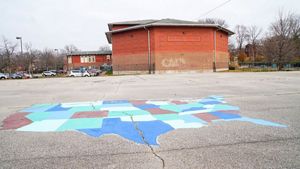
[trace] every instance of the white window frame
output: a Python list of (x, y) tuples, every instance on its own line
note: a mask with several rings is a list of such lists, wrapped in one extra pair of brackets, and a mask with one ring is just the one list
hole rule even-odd
[(72, 64), (72, 57), (70, 56), (69, 55), (67, 59), (68, 63), (68, 64)]
[(86, 56), (80, 56), (80, 61), (81, 63), (85, 63), (85, 58), (84, 57)]
[(80, 62), (83, 63), (95, 63), (96, 61), (96, 56), (94, 55), (90, 56), (80, 56)]

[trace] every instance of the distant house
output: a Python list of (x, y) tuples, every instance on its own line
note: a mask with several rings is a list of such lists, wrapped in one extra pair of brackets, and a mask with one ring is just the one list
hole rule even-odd
[(67, 70), (85, 68), (90, 68), (88, 69), (95, 68), (100, 69), (100, 66), (106, 63), (107, 64), (111, 64), (111, 51), (80, 51), (78, 52), (74, 52), (67, 54), (67, 62), (65, 66), (66, 71)]
[(228, 49), (228, 37), (234, 33), (227, 29), (215, 24), (203, 24), (196, 22), (171, 19), (164, 19), (160, 20), (147, 20), (120, 22), (112, 23), (108, 24), (109, 30), (106, 34), (108, 42), (112, 44), (112, 60), (114, 73), (123, 73), (150, 72), (159, 72), (198, 71), (208, 71), (228, 69), (229, 56)]

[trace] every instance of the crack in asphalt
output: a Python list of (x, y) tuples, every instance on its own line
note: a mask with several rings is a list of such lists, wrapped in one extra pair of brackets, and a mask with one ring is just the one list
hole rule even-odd
[[(159, 152), (169, 152), (186, 150), (190, 150), (210, 148), (221, 147), (233, 146), (237, 146), (245, 144), (256, 144), (263, 143), (276, 142), (287, 141), (300, 140), (300, 137), (291, 137), (289, 138), (281, 138), (266, 140), (260, 140), (244, 142), (240, 142), (223, 144), (207, 145), (201, 146), (187, 147), (170, 149), (158, 151)], [(90, 157), (94, 157), (99, 156), (97, 157), (106, 156), (116, 156), (120, 155), (145, 154), (151, 153), (152, 155), (152, 152), (146, 151), (140, 151), (138, 152), (123, 152), (119, 153), (103, 154), (83, 155), (77, 156), (79, 155), (59, 156), (40, 157), (24, 158), (14, 159), (4, 160), (0, 160), (0, 162), (8, 162), (15, 161), (30, 160), (49, 159), (63, 158)]]
[(149, 147), (149, 150), (150, 148), (152, 154), (159, 159), (162, 163), (162, 168), (165, 168), (165, 160), (155, 152), (153, 148), (148, 142), (145, 138), (144, 135), (143, 131), (140, 129), (139, 128), (137, 123), (133, 120), (133, 116), (126, 113), (126, 115), (129, 115), (131, 120), (134, 125), (136, 131), (138, 131), (138, 133), (147, 147)]
[(122, 84), (121, 81), (118, 81), (117, 84), (116, 88), (115, 88), (114, 92), (116, 95), (119, 91), (121, 84)]

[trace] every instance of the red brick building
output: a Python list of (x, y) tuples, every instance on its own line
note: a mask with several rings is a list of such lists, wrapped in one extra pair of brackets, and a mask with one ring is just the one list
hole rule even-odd
[(229, 56), (228, 49), (228, 37), (234, 33), (231, 31), (218, 25), (212, 24), (202, 24), (197, 22), (168, 19), (163, 19), (161, 20), (147, 20), (123, 22), (112, 23), (108, 24), (109, 28), (109, 32), (106, 32), (108, 42), (112, 44), (112, 56), (114, 73), (133, 73), (137, 71), (146, 72), (193, 71), (211, 71), (215, 70), (228, 69)]
[(93, 68), (100, 69), (100, 66), (106, 63), (107, 64), (111, 64), (111, 51), (80, 51), (78, 52), (74, 52), (67, 54), (67, 64), (65, 65), (65, 69), (68, 70), (84, 68), (88, 68), (89, 69)]

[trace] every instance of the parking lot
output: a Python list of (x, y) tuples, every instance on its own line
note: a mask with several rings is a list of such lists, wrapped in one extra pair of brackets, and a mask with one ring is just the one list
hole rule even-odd
[(52, 132), (32, 132), (9, 130), (0, 130), (0, 168), (164, 168), (281, 168), (300, 168), (300, 115), (300, 72), (267, 72), (263, 73), (194, 73), (147, 75), (114, 76), (96, 77), (26, 79), (18, 80), (0, 80), (0, 123), (9, 116), (34, 104), (47, 104), (75, 102), (95, 102), (102, 100), (193, 100), (215, 95), (224, 97), (225, 101), (240, 108), (240, 114), (251, 118), (262, 119), (287, 126), (283, 128), (261, 125), (240, 121), (223, 121), (199, 128), (176, 129), (159, 136), (157, 140), (160, 145), (152, 146), (137, 143), (114, 134), (110, 134), (95, 138), (76, 131)]

